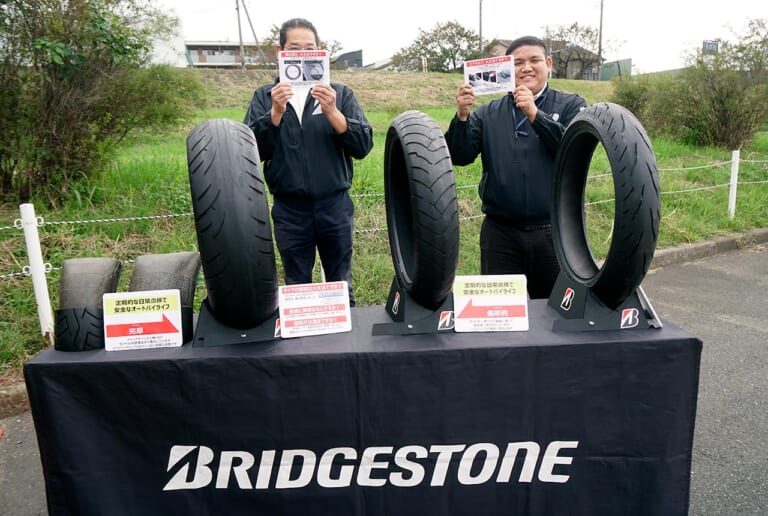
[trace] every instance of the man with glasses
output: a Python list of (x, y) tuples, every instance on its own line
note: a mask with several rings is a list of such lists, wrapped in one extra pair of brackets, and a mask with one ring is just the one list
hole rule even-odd
[(567, 125), (587, 104), (582, 97), (552, 89), (546, 81), (552, 66), (551, 57), (547, 56), (545, 43), (539, 38), (527, 36), (513, 40), (505, 54), (513, 56), (515, 69), (515, 89), (507, 95), (481, 106), (470, 114), (476, 97), (470, 84), (461, 85), (456, 96), (457, 110), (445, 135), (454, 165), (470, 165), (481, 153), (482, 173), (479, 190), (484, 216), (480, 234), (481, 273), (486, 275), (505, 274), (525, 274), (530, 298), (548, 298), (557, 278), (559, 267), (553, 245), (550, 218), (550, 201), (556, 152)]
[[(309, 86), (280, 83), (279, 78), (272, 84), (263, 86), (255, 91), (244, 121), (254, 132), (264, 169), (265, 179), (273, 196), (272, 216), (275, 242), (279, 250), (287, 284), (311, 283), (316, 249), (327, 281), (348, 281), (350, 304), (354, 306), (351, 265), (353, 241), (353, 222), (354, 206), (349, 195), (353, 174), (353, 159), (363, 159), (373, 147), (372, 130), (351, 88), (339, 83), (315, 83)], [(317, 31), (312, 23), (304, 19), (296, 18), (285, 22), (280, 29), (278, 51), (317, 50), (319, 45)]]

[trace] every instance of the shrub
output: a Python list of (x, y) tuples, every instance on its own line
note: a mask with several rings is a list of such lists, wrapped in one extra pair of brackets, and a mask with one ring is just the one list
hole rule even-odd
[(110, 155), (117, 143), (131, 130), (153, 124), (170, 122), (186, 115), (194, 101), (201, 95), (202, 87), (180, 71), (162, 66), (147, 66), (154, 40), (170, 33), (177, 21), (162, 14), (141, 0), (129, 0), (61, 2), (54, 0), (7, 0), (0, 5), (0, 81), (4, 85), (0, 103), (0, 197), (25, 203), (33, 196), (45, 196), (53, 205), (67, 190), (69, 177), (94, 174)]

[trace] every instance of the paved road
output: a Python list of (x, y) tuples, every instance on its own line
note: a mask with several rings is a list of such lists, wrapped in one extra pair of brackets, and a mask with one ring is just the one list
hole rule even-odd
[[(768, 246), (763, 245), (717, 254), (690, 263), (666, 265), (649, 273), (642, 284), (658, 315), (700, 338), (704, 343), (701, 365), (699, 397), (694, 443), (690, 515), (768, 515), (768, 307)], [(46, 514), (45, 495), (31, 416), (27, 413), (0, 421), (4, 433), (0, 439), (0, 514), (21, 516)]]
[(691, 515), (768, 515), (768, 295), (768, 245), (719, 254), (687, 264), (664, 267), (648, 275), (642, 284), (658, 314), (694, 334), (703, 341), (692, 471)]

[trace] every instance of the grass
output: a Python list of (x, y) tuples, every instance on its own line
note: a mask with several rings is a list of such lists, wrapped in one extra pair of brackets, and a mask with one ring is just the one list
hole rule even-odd
[[(128, 138), (110, 165), (97, 177), (73, 181), (69, 197), (56, 210), (35, 202), (37, 213), (48, 223), (40, 229), (44, 260), (54, 268), (47, 276), (52, 306), (57, 307), (61, 263), (74, 257), (111, 256), (125, 261), (120, 290), (127, 289), (133, 259), (144, 254), (197, 250), (187, 175), (185, 138), (192, 126), (215, 117), (241, 121), (254, 88), (272, 79), (272, 74), (252, 71), (189, 70), (210, 87), (210, 100), (193, 119), (170, 131), (146, 131)], [(459, 75), (338, 72), (333, 78), (353, 87), (374, 129), (374, 150), (366, 159), (356, 162), (353, 190), (356, 207), (354, 274), (358, 305), (383, 305), (394, 273), (389, 251), (383, 191), (383, 156), (386, 132), (393, 119), (405, 110), (418, 109), (428, 114), (445, 130), (454, 112), (454, 95), (460, 81)], [(652, 140), (660, 172), (662, 191), (662, 216), (658, 247), (662, 248), (768, 225), (768, 132), (762, 132), (741, 150), (740, 181), (755, 183), (740, 186), (736, 218), (728, 218), (728, 186), (731, 154), (729, 150), (690, 147), (660, 138)], [(4, 315), (0, 325), (0, 372), (18, 372), (22, 363), (43, 348), (31, 279), (17, 274), (28, 262), (22, 231), (15, 229), (0, 229), (0, 309)], [(610, 243), (613, 214), (613, 184), (604, 150), (598, 147), (592, 160), (586, 194), (588, 235), (595, 258), (604, 257)], [(458, 274), (476, 274), (479, 270), (478, 236), (480, 207), (476, 189), (480, 174), (479, 160), (471, 166), (455, 168), (461, 219), (461, 236)], [(612, 83), (554, 80), (553, 87), (580, 93), (591, 103), (610, 100)], [(18, 216), (18, 206), (0, 206), (0, 227), (10, 227)], [(205, 296), (205, 288), (201, 278), (196, 295), (198, 304)], [(128, 221), (111, 219), (147, 217)], [(479, 99), (487, 103), (492, 95)]]

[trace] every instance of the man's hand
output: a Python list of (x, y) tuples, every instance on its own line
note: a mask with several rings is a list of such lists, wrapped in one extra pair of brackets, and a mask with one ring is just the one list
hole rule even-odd
[(513, 93), (515, 104), (528, 118), (532, 123), (535, 119), (538, 109), (535, 103), (534, 96), (530, 89), (525, 86), (517, 86)]
[(321, 110), (337, 133), (344, 133), (347, 129), (347, 124), (346, 117), (338, 109), (336, 105), (336, 92), (330, 85), (322, 83), (318, 83), (312, 86), (311, 95), (320, 105)]
[(475, 99), (474, 93), (472, 88), (469, 84), (465, 84), (461, 85), (456, 96), (457, 108), (457, 115), (460, 121), (465, 122), (468, 118)]
[(271, 93), (272, 104), (271, 113), (271, 118), (274, 125), (279, 126), (283, 115), (286, 111), (288, 102), (293, 95), (293, 91), (291, 85), (288, 83), (279, 83), (272, 88)]

